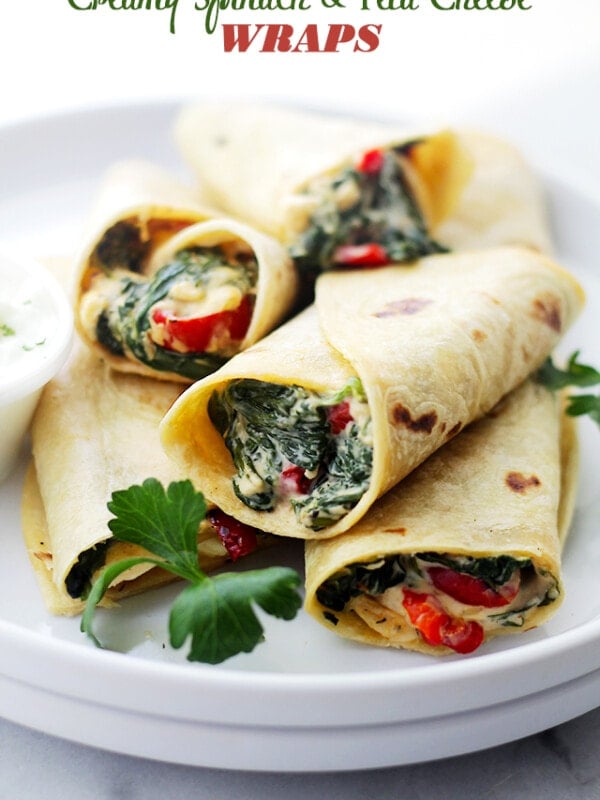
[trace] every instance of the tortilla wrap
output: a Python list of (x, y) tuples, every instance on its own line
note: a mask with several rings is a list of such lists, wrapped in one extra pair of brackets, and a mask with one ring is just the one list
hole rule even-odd
[[(112, 493), (153, 477), (166, 485), (182, 478), (182, 474), (163, 452), (158, 437), (158, 426), (162, 416), (181, 391), (180, 385), (113, 372), (101, 359), (77, 341), (72, 356), (61, 372), (45, 389), (35, 414), (31, 432), (33, 461), (26, 481), (22, 504), (23, 530), (29, 554), (49, 610), (57, 614), (75, 614), (83, 609), (83, 600), (69, 596), (64, 583), (81, 555), (112, 537), (106, 523), (112, 517), (106, 506)], [(172, 580), (164, 571), (142, 564), (120, 578), (118, 586), (108, 591), (109, 602)], [(227, 561), (227, 552), (210, 526), (203, 524), (199, 536), (200, 563), (208, 571)], [(108, 550), (106, 563), (143, 553), (142, 548), (116, 541)]]
[[(279, 323), (295, 299), (297, 283), (295, 271), (284, 249), (270, 237), (236, 221), (223, 219), (223, 214), (199, 203), (195, 192), (155, 166), (144, 162), (132, 161), (115, 164), (105, 176), (78, 261), (75, 278), (75, 323), (81, 338), (115, 369), (161, 379), (188, 383), (221, 365), (232, 353), (247, 347)], [(154, 341), (149, 315), (158, 302), (164, 302), (183, 281), (188, 301), (184, 308), (201, 308), (201, 301), (210, 310), (198, 313), (206, 318), (222, 309), (210, 301), (215, 287), (205, 287), (190, 295), (190, 279), (185, 272), (172, 286), (153, 296), (147, 312), (134, 322), (131, 336), (106, 334), (107, 309), (112, 304), (125, 302), (124, 282), (148, 282), (185, 248), (207, 248), (222, 255), (224, 260), (244, 258), (256, 263), (257, 275), (247, 292), (251, 307), (246, 330), (238, 335), (208, 345), (205, 353)], [(219, 286), (224, 310), (232, 311), (247, 294), (238, 289), (222, 295), (223, 286)], [(136, 313), (135, 308), (124, 310), (113, 312), (121, 320)], [(224, 322), (218, 332), (223, 339)]]
[[(561, 399), (537, 383), (527, 381), (504, 399), (489, 415), (464, 430), (376, 503), (370, 511), (353, 529), (334, 539), (306, 543), (306, 609), (318, 621), (341, 636), (372, 645), (405, 648), (435, 655), (453, 653), (453, 647), (428, 641), (426, 624), (420, 633), (402, 603), (405, 589), (435, 597), (445, 613), (468, 624), (476, 622), (484, 628), (484, 641), (498, 635), (522, 632), (543, 624), (559, 607), (564, 594), (560, 573), (561, 542), (569, 526), (575, 493), (578, 461), (574, 420), (561, 413)], [(489, 559), (510, 558), (530, 561), (520, 573), (520, 587), (514, 586), (502, 605), (498, 594), (488, 607), (476, 604), (477, 597), (458, 600), (432, 584), (431, 570), (439, 553), (445, 558)], [(408, 574), (384, 578), (382, 568), (390, 574), (392, 563), (405, 565)], [(421, 576), (410, 571), (418, 554), (427, 554), (419, 563)]]
[[(329, 272), (318, 278), (316, 304), (225, 365), (222, 369), (186, 390), (172, 407), (161, 424), (161, 438), (168, 453), (210, 500), (239, 520), (275, 534), (303, 538), (334, 537), (356, 524), (380, 497), (471, 422), (487, 413), (496, 403), (541, 365), (581, 309), (584, 293), (573, 277), (546, 257), (524, 248), (504, 248), (471, 253), (432, 256), (410, 265), (367, 271)], [(362, 406), (360, 427), (356, 417), (341, 434), (358, 427), (368, 432), (373, 460), (367, 487), (356, 502), (330, 524), (313, 530), (295, 516), (292, 501), (286, 499), (283, 471), (277, 477), (274, 508), (263, 512), (239, 500), (241, 478), (235, 490), (236, 467), (220, 430), (218, 404), (237, 381), (257, 381), (334, 395), (358, 378), (369, 408)], [(236, 452), (262, 470), (263, 453), (246, 446), (248, 429), (244, 420), (241, 437), (235, 444)], [(277, 407), (269, 407), (275, 439), (290, 422), (276, 420)], [(264, 385), (245, 384), (256, 388), (255, 405), (263, 403)], [(274, 483), (266, 477), (262, 492)], [(307, 495), (318, 489), (319, 476)], [(300, 478), (315, 478), (307, 472)]]
[(198, 178), (202, 191), (211, 203), (273, 235), (287, 245), (293, 245), (308, 226), (315, 205), (309, 190), (314, 184), (356, 164), (361, 155), (376, 148), (389, 149), (413, 143), (407, 150), (409, 181), (431, 236), (447, 248), (473, 249), (508, 244), (525, 244), (547, 253), (551, 252), (546, 212), (538, 179), (513, 145), (485, 133), (468, 130), (413, 130), (399, 125), (368, 122), (358, 119), (266, 106), (201, 103), (184, 108), (176, 121), (174, 135), (181, 153)]

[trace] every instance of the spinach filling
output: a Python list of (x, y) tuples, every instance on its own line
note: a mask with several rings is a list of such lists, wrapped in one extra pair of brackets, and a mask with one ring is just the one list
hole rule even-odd
[(322, 191), (319, 205), (310, 218), (308, 227), (290, 249), (290, 253), (300, 272), (317, 274), (334, 266), (336, 249), (342, 245), (356, 245), (376, 243), (385, 249), (390, 263), (409, 261), (429, 254), (445, 252), (445, 248), (430, 237), (423, 217), (402, 165), (402, 159), (409, 147), (384, 150), (382, 168), (373, 174), (353, 167), (346, 168)]
[(109, 544), (109, 542), (105, 541), (98, 544), (81, 553), (78, 559), (69, 572), (65, 580), (65, 585), (68, 595), (75, 599), (85, 599), (91, 588), (93, 574), (104, 565)]
[[(226, 362), (230, 356), (216, 352), (184, 353), (158, 345), (150, 336), (152, 308), (158, 303), (166, 299), (174, 288), (183, 282), (204, 288), (208, 287), (215, 270), (226, 267), (231, 276), (227, 282), (239, 289), (243, 296), (251, 293), (257, 281), (257, 265), (253, 258), (226, 261), (220, 249), (190, 248), (176, 254), (172, 261), (147, 278), (122, 272), (113, 279), (119, 281), (119, 291), (99, 315), (96, 324), (96, 339), (112, 353), (120, 356), (130, 354), (140, 362), (155, 370), (172, 372), (194, 380), (212, 373)], [(126, 265), (118, 261), (121, 243), (128, 238), (120, 234), (111, 247), (107, 242), (96, 250), (97, 259), (106, 258), (101, 264), (109, 276), (116, 263), (134, 271), (141, 265), (135, 263), (134, 253), (141, 257), (141, 251), (134, 249)]]
[(94, 254), (95, 258), (102, 268), (106, 270), (112, 270), (116, 268), (121, 268), (136, 272), (141, 272), (142, 266), (149, 252), (150, 243), (143, 241), (140, 228), (132, 222), (123, 220), (118, 222), (106, 231), (96, 247)]
[[(318, 588), (316, 595), (320, 604), (331, 611), (341, 612), (352, 598), (365, 594), (376, 596), (401, 583), (405, 583), (409, 586), (424, 576), (419, 560), (446, 567), (482, 580), (490, 588), (495, 590), (510, 580), (516, 570), (520, 570), (522, 583), (535, 577), (535, 570), (530, 559), (518, 559), (508, 556), (479, 558), (454, 556), (429, 552), (422, 552), (412, 556), (399, 555), (382, 558), (375, 562), (351, 564), (332, 576)], [(522, 607), (488, 615), (490, 619), (505, 627), (520, 627), (525, 623), (524, 613), (531, 608), (545, 606), (557, 598), (557, 583), (553, 576), (543, 573), (549, 580), (549, 585), (543, 597), (527, 603)]]
[[(208, 408), (210, 419), (225, 441), (237, 471), (233, 479), (233, 488), (238, 498), (251, 509), (270, 512), (284, 497), (288, 498), (299, 522), (312, 530), (320, 530), (334, 523), (357, 504), (369, 485), (372, 467), (372, 446), (370, 442), (370, 418), (365, 397), (359, 379), (353, 379), (341, 391), (325, 395), (309, 391), (299, 386), (274, 384), (256, 380), (244, 379), (230, 382), (224, 391), (212, 393)], [(346, 401), (352, 412), (342, 430), (333, 432), (330, 413)], [(281, 477), (296, 469), (297, 491), (288, 491)]]

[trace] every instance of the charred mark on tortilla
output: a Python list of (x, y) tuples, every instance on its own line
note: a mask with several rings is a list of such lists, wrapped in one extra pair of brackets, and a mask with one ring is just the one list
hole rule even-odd
[(459, 421), (459, 422), (450, 429), (446, 435), (447, 440), (452, 438), (458, 434), (462, 427), (462, 422)]
[(381, 311), (373, 313), (376, 318), (383, 318), (400, 315), (413, 315), (418, 313), (433, 302), (433, 299), (415, 297), (417, 298), (405, 298), (387, 303)]
[(560, 305), (558, 299), (553, 295), (547, 294), (537, 298), (533, 302), (533, 316), (545, 324), (553, 330), (557, 332), (561, 332), (561, 322)]
[(471, 335), (473, 339), (476, 343), (480, 343), (486, 340), (487, 338), (487, 334), (479, 329), (474, 329), (476, 330), (473, 330)]
[(388, 528), (384, 529), (384, 532), (396, 533), (402, 535), (406, 534), (406, 528), (404, 527), (398, 527), (396, 528)]
[(519, 472), (509, 472), (506, 476), (506, 483), (511, 490), (523, 494), (530, 488), (541, 486), (541, 481), (535, 474), (528, 477)]
[(393, 419), (396, 424), (401, 425), (414, 432), (421, 433), (431, 433), (437, 421), (437, 413), (433, 411), (425, 413), (416, 418), (412, 417), (410, 410), (405, 407), (401, 404), (397, 403), (392, 410)]
[(114, 225), (105, 232), (96, 247), (94, 255), (104, 269), (109, 270), (119, 267), (127, 269), (133, 272), (140, 272), (148, 251), (149, 243), (142, 240), (140, 228), (131, 220), (121, 220)]

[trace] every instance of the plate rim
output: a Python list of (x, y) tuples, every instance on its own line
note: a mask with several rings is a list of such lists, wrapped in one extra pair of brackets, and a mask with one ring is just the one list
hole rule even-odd
[[(119, 677), (127, 682), (148, 679), (158, 688), (173, 683), (180, 687), (178, 705), (169, 715), (179, 720), (211, 724), (217, 722), (255, 729), (273, 727), (274, 717), (261, 706), (266, 696), (275, 693), (289, 701), (289, 692), (302, 694), (287, 718), (276, 723), (283, 728), (332, 727), (331, 723), (322, 723), (323, 707), (315, 708), (306, 703), (306, 693), (318, 694), (326, 709), (332, 708), (341, 697), (360, 688), (371, 693), (371, 716), (366, 719), (363, 708), (358, 716), (350, 713), (340, 716), (334, 727), (361, 727), (367, 725), (407, 722), (457, 714), (457, 708), (451, 704), (442, 711), (431, 702), (402, 716), (402, 698), (435, 685), (438, 698), (456, 688), (456, 702), (464, 703), (466, 690), (472, 705), (459, 707), (461, 711), (476, 711), (530, 695), (530, 684), (524, 682), (521, 691), (508, 693), (492, 703), (474, 690), (493, 674), (511, 674), (514, 670), (527, 671), (557, 655), (568, 662), (559, 674), (545, 675), (545, 682), (534, 681), (539, 690), (550, 690), (600, 670), (600, 664), (592, 651), (600, 639), (600, 615), (567, 630), (505, 650), (451, 661), (380, 670), (372, 673), (359, 672), (340, 675), (321, 673), (254, 671), (234, 670), (222, 665), (215, 668), (198, 664), (179, 664), (151, 661), (128, 654), (97, 650), (90, 645), (57, 639), (0, 618), (0, 642), (7, 639), (11, 655), (0, 663), (0, 676), (23, 681), (23, 666), (16, 657), (20, 652), (34, 658), (66, 659), (73, 674), (61, 676), (69, 680), (77, 673), (89, 674), (109, 670), (112, 680)], [(108, 104), (33, 116), (0, 127), (0, 141), (28, 130), (30, 135), (38, 135), (49, 122), (60, 128), (84, 117), (91, 120), (102, 116), (124, 114), (139, 116), (151, 114), (173, 114), (183, 100)], [(50, 679), (31, 670), (24, 682), (37, 689), (62, 693), (66, 696), (136, 713), (142, 712), (144, 699), (133, 695), (129, 699), (108, 697), (108, 689), (99, 696), (91, 681), (79, 681), (69, 692), (63, 684), (51, 686)], [(209, 694), (217, 686), (241, 700), (243, 695), (251, 695), (256, 700), (225, 709), (217, 703), (186, 708), (182, 703), (184, 692), (201, 686)], [(600, 206), (600, 195), (579, 176), (572, 179), (556, 169), (547, 169), (535, 164), (535, 168), (545, 182), (561, 185), (595, 206)], [(396, 703), (387, 712), (385, 702), (390, 691), (396, 692)], [(237, 712), (242, 706), (249, 721), (240, 720)], [(576, 649), (580, 657), (572, 658)]]

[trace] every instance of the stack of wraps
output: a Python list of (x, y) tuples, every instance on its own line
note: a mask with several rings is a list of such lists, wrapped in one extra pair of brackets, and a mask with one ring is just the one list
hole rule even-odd
[[(65, 588), (77, 565), (106, 541), (105, 503), (110, 491), (147, 478), (190, 477), (208, 500), (243, 523), (279, 536), (306, 540), (306, 609), (337, 634), (374, 645), (400, 647), (436, 654), (471, 652), (493, 635), (528, 629), (543, 622), (561, 602), (560, 545), (571, 516), (577, 460), (575, 434), (561, 413), (560, 400), (531, 379), (579, 313), (584, 293), (570, 274), (550, 260), (551, 246), (539, 184), (516, 150), (496, 138), (473, 131), (406, 131), (392, 126), (274, 108), (205, 104), (185, 109), (176, 122), (176, 139), (202, 190), (197, 197), (147, 165), (121, 164), (110, 177), (78, 262), (75, 293), (77, 329), (90, 351), (78, 350), (66, 372), (45, 394), (33, 429), (35, 469), (28, 478), (24, 510), (32, 561), (51, 578), (54, 608), (66, 614), (78, 607)], [(114, 303), (117, 281), (144, 283), (193, 248), (219, 248), (238, 263), (256, 262), (257, 280), (251, 286), (253, 316), (243, 336), (225, 336), (225, 349), (172, 346), (180, 301), (207, 313), (211, 303), (178, 287), (160, 320), (156, 317), (120, 339), (116, 322), (129, 315), (133, 302)], [(277, 328), (302, 296), (303, 271), (317, 252), (309, 307)], [(210, 569), (227, 556), (211, 531), (200, 535), (200, 557)], [(152, 440), (152, 458), (124, 460), (112, 450), (135, 453), (135, 441)], [(114, 588), (113, 597), (156, 580), (151, 571)], [(67, 499), (56, 485), (56, 473), (79, 475)], [(120, 558), (122, 544), (112, 544), (102, 558)], [(81, 420), (76, 432), (64, 435), (75, 415)]]
[[(517, 487), (514, 513), (508, 511), (503, 493), (496, 492), (498, 475), (491, 475), (487, 486), (478, 485), (483, 506), (493, 496), (498, 518), (512, 533), (506, 537), (488, 533), (488, 515), (478, 520), (473, 508), (474, 533), (458, 527), (439, 540), (446, 569), (473, 570), (473, 566), (450, 561), (455, 553), (476, 560), (477, 577), (486, 566), (490, 586), (523, 585), (503, 610), (505, 624), (485, 627), (485, 636), (519, 627), (511, 614), (521, 600), (532, 607), (553, 605), (561, 597), (557, 517), (560, 484), (559, 417), (554, 398), (537, 386), (522, 398), (514, 415), (493, 413), (497, 404), (538, 369), (581, 309), (582, 291), (571, 275), (544, 256), (524, 248), (503, 248), (476, 252), (431, 256), (407, 266), (394, 266), (373, 271), (330, 272), (318, 278), (316, 304), (182, 394), (162, 422), (162, 440), (167, 451), (210, 499), (237, 519), (278, 535), (308, 539), (307, 608), (315, 614), (317, 588), (354, 563), (379, 564), (390, 555), (434, 551), (438, 547), (431, 538), (403, 534), (421, 528), (397, 515), (392, 497), (404, 497), (405, 479), (414, 480), (420, 465), (436, 452), (446, 453), (450, 441), (469, 442), (460, 432), (493, 411), (492, 420), (509, 419), (513, 437), (499, 436), (503, 449), (497, 460)], [(338, 398), (318, 411), (324, 429), (329, 432), (318, 464), (310, 463), (300, 476), (289, 454), (308, 448), (313, 433), (302, 416), (314, 398)], [(537, 463), (528, 466), (513, 448), (527, 441), (513, 424), (515, 419), (535, 436), (548, 435), (548, 452), (536, 446), (535, 453), (551, 463), (549, 474)], [(371, 466), (366, 485), (353, 495), (348, 486), (355, 474), (339, 467), (344, 452), (370, 452)], [(429, 649), (401, 606), (411, 637), (369, 636), (369, 642)], [(323, 524), (323, 487), (353, 502), (339, 504), (338, 513)], [(544, 531), (541, 540), (531, 535), (529, 503), (534, 499), (547, 509), (540, 523)], [(316, 616), (343, 634), (355, 636), (355, 627), (340, 624), (341, 615), (323, 607)], [(534, 601), (528, 574), (520, 581), (520, 571), (537, 568), (554, 576), (549, 585), (542, 581)], [(277, 406), (288, 398), (272, 386), (308, 393), (284, 414)], [(345, 387), (359, 387), (346, 410), (343, 431), (339, 432), (340, 402), (351, 396)], [(479, 474), (479, 453), (471, 448), (470, 474)], [(381, 547), (378, 531), (401, 529)], [(430, 479), (420, 481), (421, 493), (444, 491), (443, 483), (423, 489)], [(451, 465), (441, 471), (451, 485), (456, 472)], [(515, 560), (480, 564), (478, 560), (502, 556)], [(404, 564), (394, 575), (409, 575), (410, 586), (417, 583)], [(264, 409), (265, 426), (249, 408)], [(363, 451), (347, 451), (351, 441), (360, 441)], [(421, 500), (411, 513), (418, 516), (427, 509)], [(523, 626), (537, 625), (536, 616), (527, 614)], [(438, 643), (428, 646), (436, 652), (454, 649)], [(437, 530), (452, 524), (437, 518)], [(529, 408), (534, 418), (522, 416), (523, 407)], [(348, 537), (361, 544), (347, 549)], [(386, 512), (375, 511), (378, 498)], [(415, 574), (424, 574), (419, 562)]]
[[(207, 493), (236, 517), (280, 535), (306, 538), (306, 610), (339, 635), (376, 645), (400, 647), (436, 654), (471, 651), (496, 634), (529, 629), (543, 622), (561, 602), (560, 547), (571, 517), (577, 466), (576, 437), (555, 396), (529, 378), (544, 361), (580, 310), (584, 295), (573, 277), (540, 254), (552, 254), (542, 194), (535, 175), (512, 145), (481, 132), (456, 130), (428, 133), (285, 109), (204, 104), (183, 110), (176, 125), (176, 140), (210, 202), (269, 232), (288, 247), (300, 270), (309, 245), (323, 232), (335, 238), (354, 207), (354, 225), (370, 219), (366, 236), (348, 239), (353, 245), (377, 236), (380, 195), (375, 194), (373, 213), (349, 191), (344, 174), (387, 169), (380, 153), (400, 156), (407, 195), (413, 197), (404, 217), (419, 218), (430, 242), (418, 253), (407, 251), (408, 266), (320, 275), (314, 306), (184, 394), (163, 421), (162, 438), (167, 450)], [(316, 465), (289, 432), (296, 426), (299, 441), (314, 445), (319, 413), (327, 442)], [(339, 502), (325, 515), (318, 505), (337, 481)], [(337, 266), (335, 250), (332, 263), (322, 259), (319, 272)], [(351, 453), (358, 454), (354, 471), (347, 465)], [(445, 249), (461, 251), (450, 255), (432, 255)]]
[[(182, 391), (182, 384), (114, 370), (92, 349), (76, 338), (72, 353), (66, 365), (44, 390), (34, 417), (31, 434), (33, 458), (27, 473), (22, 500), (22, 526), (27, 550), (47, 608), (54, 614), (74, 615), (82, 611), (90, 585), (102, 567), (129, 557), (147, 555), (141, 547), (114, 540), (107, 524), (111, 516), (107, 505), (113, 493), (153, 477), (165, 485), (186, 477), (164, 453), (159, 440), (159, 424), (165, 413)], [(121, 575), (115, 585), (110, 587), (101, 604), (110, 606), (122, 599), (172, 581), (172, 574), (143, 563)], [(229, 561), (229, 554), (212, 525), (205, 519), (198, 530), (198, 553), (200, 566), (209, 573)], [(70, 262), (59, 260), (50, 267), (65, 284), (69, 278)], [(267, 544), (268, 537), (258, 537), (257, 547)]]

